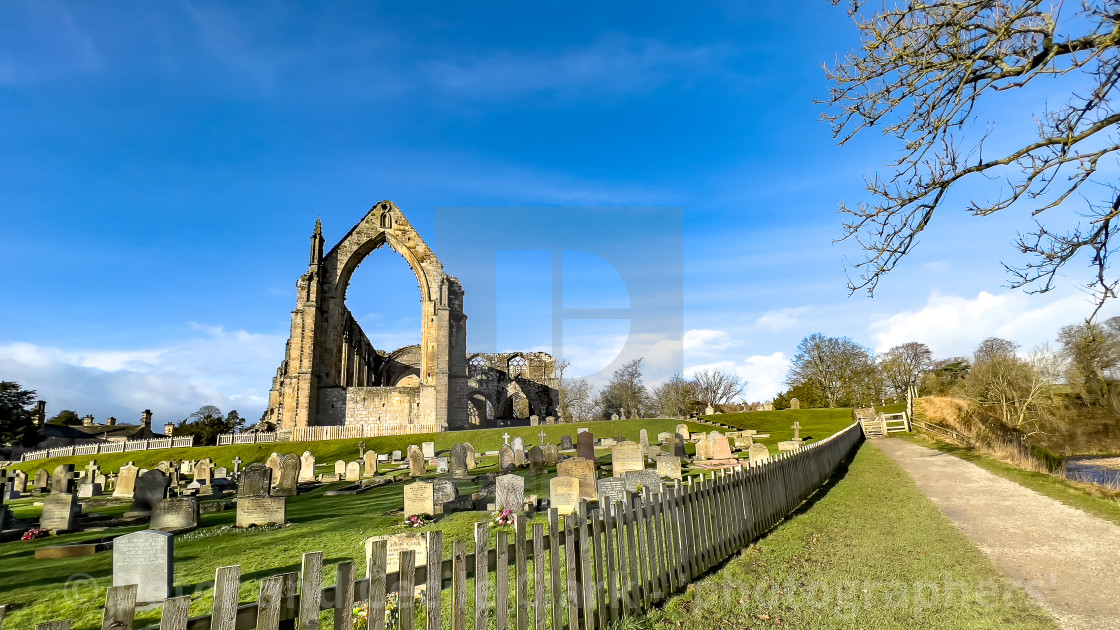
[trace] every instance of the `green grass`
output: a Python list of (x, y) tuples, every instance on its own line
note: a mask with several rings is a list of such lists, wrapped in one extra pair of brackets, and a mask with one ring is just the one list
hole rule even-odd
[(938, 442), (921, 435), (904, 435), (903, 437), (915, 443), (945, 452), (975, 464), (992, 473), (1015, 482), (1025, 487), (1062, 503), (1111, 522), (1120, 526), (1120, 493), (1110, 493), (1093, 488), (1087, 484), (1077, 484), (1053, 475), (1024, 470), (970, 449)]
[(853, 421), (851, 408), (820, 409), (811, 409), (744, 412), (728, 414), (719, 414), (703, 417), (707, 420), (724, 424), (740, 429), (755, 429), (763, 433), (769, 433), (772, 437), (761, 441), (773, 445), (780, 441), (790, 440), (794, 437), (793, 422), (799, 422), (801, 427), (800, 434), (802, 438), (809, 440), (818, 440), (833, 434), (850, 425)]
[(624, 625), (631, 628), (761, 628), (784, 627), (822, 629), (875, 628), (1054, 629), (1058, 625), (1018, 587), (1010, 582), (921, 492), (901, 468), (878, 449), (863, 446), (842, 479), (814, 504), (729, 561), (725, 566), (658, 608)]

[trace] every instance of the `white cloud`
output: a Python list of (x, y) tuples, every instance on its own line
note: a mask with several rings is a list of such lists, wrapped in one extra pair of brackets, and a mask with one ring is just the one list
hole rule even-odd
[(48, 414), (68, 408), (103, 419), (113, 415), (124, 421), (137, 421), (143, 409), (152, 409), (157, 422), (177, 421), (205, 404), (214, 404), (226, 411), (236, 409), (252, 422), (264, 409), (273, 374), (282, 357), (285, 338), (280, 335), (260, 335), (241, 330), (228, 331), (223, 328), (192, 325), (197, 334), (161, 347), (115, 350), (59, 348), (18, 342), (0, 346), (0, 364), (6, 368), (0, 378), (19, 381), (23, 387), (36, 390), (40, 399), (48, 401)]
[(683, 348), (687, 353), (702, 355), (708, 355), (714, 352), (730, 348), (739, 345), (738, 341), (732, 338), (726, 331), (707, 329), (691, 329), (684, 333), (683, 342)]
[[(1030, 295), (1015, 291), (995, 294), (982, 291), (973, 298), (931, 292), (924, 308), (878, 317), (868, 326), (875, 352), (882, 352), (896, 345), (912, 341), (919, 341), (929, 346), (936, 357), (969, 356), (981, 340), (990, 337), (1002, 337), (1015, 342), (1025, 349), (1053, 341), (1060, 327), (1082, 321), (1092, 310), (1091, 302), (1084, 294), (1072, 293), (1061, 295)], [(1117, 308), (1109, 306), (1110, 313)]]
[(789, 365), (788, 357), (783, 352), (775, 352), (769, 355), (753, 355), (740, 360), (725, 360), (691, 366), (685, 370), (685, 376), (691, 376), (700, 371), (719, 368), (733, 373), (748, 383), (742, 397), (750, 401), (768, 401), (786, 389), (784, 381)]
[(789, 329), (797, 326), (800, 322), (800, 315), (808, 311), (809, 307), (786, 308), (770, 311), (764, 314), (756, 321), (756, 325), (762, 328), (775, 332)]

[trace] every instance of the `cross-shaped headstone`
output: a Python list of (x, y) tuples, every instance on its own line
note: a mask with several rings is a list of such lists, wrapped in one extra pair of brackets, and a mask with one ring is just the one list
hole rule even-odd
[(358, 443), (359, 453), (359, 459), (364, 458), (366, 449), (366, 442), (362, 441)]
[(540, 445), (543, 446), (545, 445), (545, 441), (547, 436), (546, 432), (542, 430), (538, 435), (539, 435), (540, 439)]
[(503, 436), (504, 444), (508, 445), (509, 443), (509, 438), (511, 437), (507, 432), (503, 434)]
[(795, 421), (794, 425), (790, 428), (794, 428), (794, 440), (800, 440), (800, 437), (799, 432), (801, 427), (800, 426), (799, 422)]
[(239, 475), (240, 466), (243, 461), (238, 455), (233, 461), (234, 470), (233, 472), (235, 477)]

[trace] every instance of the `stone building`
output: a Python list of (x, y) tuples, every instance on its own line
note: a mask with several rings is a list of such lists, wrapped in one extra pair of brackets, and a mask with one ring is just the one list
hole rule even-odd
[(556, 414), (558, 407), (558, 380), (555, 376), (555, 360), (550, 354), (539, 352), (516, 352), (492, 354), (472, 354), (468, 363), (469, 388), (468, 399), (468, 415), (471, 426), (490, 427), (499, 424), (511, 424), (535, 415), (542, 419)]
[[(504, 378), (515, 355), (474, 355), (494, 358), (488, 378), (468, 377), (464, 292), (459, 280), (445, 272), (442, 264), (394, 203), (382, 200), (334, 247), (325, 254), (321, 223), (317, 221), (311, 241), (309, 268), (297, 282), (298, 295), (285, 355), (273, 381), (266, 419), (283, 429), (307, 426), (373, 424), (393, 434), (420, 433), (480, 426), (498, 418), (518, 418), (517, 412), (531, 409), (535, 415), (551, 414), (556, 405), (551, 356), (540, 353), (516, 353), (516, 376)], [(418, 280), (422, 310), (421, 343), (390, 351), (375, 348), (344, 303), (352, 273), (369, 254), (383, 246), (390, 247), (404, 258)], [(521, 370), (522, 362), (534, 368)]]

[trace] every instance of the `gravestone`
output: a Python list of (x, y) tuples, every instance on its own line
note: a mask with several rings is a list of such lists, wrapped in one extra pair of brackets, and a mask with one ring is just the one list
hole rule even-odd
[(675, 433), (681, 436), (684, 441), (690, 440), (690, 434), (687, 424), (682, 423), (675, 426)]
[(539, 416), (534, 415), (530, 415), (530, 426), (539, 426), (540, 420)]
[(436, 472), (440, 474), (444, 474), (448, 473), (449, 469), (449, 457), (438, 457), (434, 460), (435, 462)]
[(545, 472), (544, 453), (542, 449), (538, 446), (533, 446), (528, 452), (528, 460), (530, 467), (530, 472), (536, 474), (541, 474)]
[(514, 438), (511, 446), (515, 452), (519, 450), (524, 451), (525, 449), (524, 444), (524, 440), (519, 436)]
[(193, 474), (193, 462), (189, 460), (183, 460), (180, 462), (180, 466), (179, 470), (180, 474), (185, 475)]
[(391, 453), (391, 458), (393, 462), (401, 461), (403, 456), (402, 451), (398, 450), (393, 450)]
[(283, 525), (286, 521), (286, 497), (272, 497), (268, 496), (252, 497), (239, 497), (236, 502), (236, 527), (245, 528), (252, 526)]
[(596, 482), (597, 477), (594, 462), (583, 458), (575, 457), (557, 463), (557, 476), (570, 477), (579, 480), (579, 489), (580, 497), (589, 500), (595, 500), (597, 491)]
[(546, 466), (554, 466), (558, 463), (559, 455), (556, 445), (552, 444), (549, 444), (543, 447), (544, 455), (544, 462)]
[(681, 458), (670, 455), (663, 455), (656, 458), (657, 474), (661, 477), (672, 479), (682, 479)]
[(137, 585), (136, 604), (148, 604), (162, 602), (172, 594), (174, 575), (174, 536), (166, 532), (146, 530), (117, 537), (113, 542), (113, 586)]
[(512, 448), (507, 444), (500, 449), (498, 457), (499, 459), (499, 470), (503, 471), (512, 470), (516, 468), (515, 454)]
[(417, 481), (403, 486), (404, 512), (404, 516), (421, 515), (435, 515), (434, 490), (432, 483)]
[(452, 447), (450, 451), (448, 471), (453, 477), (468, 477), (467, 448), (462, 444), (457, 444)]
[(426, 459), (430, 459), (435, 457), (435, 446), (434, 442), (422, 442), (422, 454)]
[(650, 446), (649, 441), (648, 433), (646, 429), (642, 427), (639, 434), (639, 442), (644, 452)]
[(568, 435), (561, 436), (559, 447), (562, 450), (572, 450), (574, 447), (572, 437)]
[(75, 517), (81, 513), (81, 507), (73, 494), (65, 493), (53, 493), (44, 499), (39, 528), (50, 531), (68, 531), (74, 528)]
[(707, 460), (712, 458), (712, 454), (713, 448), (711, 443), (707, 434), (701, 434), (695, 445), (695, 458), (698, 460)]
[(793, 410), (799, 410), (800, 408), (800, 404), (798, 398), (793, 398), (789, 400), (790, 405), (790, 409)]
[(306, 450), (300, 459), (300, 471), (298, 479), (299, 482), (313, 482), (316, 478), (316, 457)]
[(740, 434), (734, 438), (735, 446), (736, 448), (744, 450), (748, 449), (754, 444), (752, 435)]
[(469, 442), (463, 444), (466, 455), (467, 470), (474, 470), (477, 466), (475, 448)]
[(577, 456), (594, 461), (595, 457), (594, 443), (595, 439), (593, 434), (589, 431), (585, 431), (577, 434)]
[(712, 447), (711, 456), (712, 459), (727, 459), (731, 458), (731, 452), (727, 437), (717, 431), (712, 431), (709, 435), (708, 440)]
[[(404, 551), (414, 551), (414, 566), (418, 567), (427, 565), (427, 538), (421, 533), (402, 533), (402, 534), (382, 535), (371, 536), (365, 540), (367, 561), (372, 557), (372, 547), (374, 542), (385, 540), (387, 549), (386, 566), (386, 573), (399, 572), (399, 561), (400, 553)], [(371, 575), (372, 567), (367, 565), (367, 575)]]
[(375, 451), (367, 451), (364, 455), (364, 471), (366, 476), (376, 477), (377, 471), (378, 453)]
[(611, 421), (615, 421), (619, 420), (619, 415), (616, 413), (612, 413), (611, 418), (610, 416)]
[(659, 432), (657, 437), (658, 443), (664, 445), (668, 445), (674, 434), (669, 432)]
[(75, 481), (74, 467), (72, 464), (63, 464), (56, 467), (51, 478), (51, 493), (73, 493)]
[(279, 464), (279, 480), (273, 480), (275, 486), (271, 491), (272, 496), (284, 496), (282, 497), (295, 496), (298, 492), (298, 483), (301, 467), (301, 459), (294, 454), (289, 453), (281, 456)]
[(102, 489), (100, 485), (95, 483), (82, 483), (78, 489), (78, 498), (90, 498), (102, 495)]
[(627, 491), (634, 493), (639, 492), (642, 488), (647, 489), (651, 492), (660, 492), (660, 476), (655, 470), (645, 469), (647, 470), (629, 471), (623, 474), (622, 478)]
[(527, 464), (526, 456), (526, 452), (524, 448), (524, 443), (522, 437), (516, 437), (512, 444), (514, 458), (514, 462), (517, 467), (521, 467)]
[(280, 461), (280, 453), (273, 452), (266, 460), (265, 465), (272, 470), (272, 482), (274, 485), (278, 482), (280, 475), (280, 471), (279, 467)]
[(545, 424), (548, 425), (553, 425), (557, 422), (556, 421), (555, 417), (551, 416), (546, 416), (545, 420)]
[(334, 472), (339, 475), (343, 477), (345, 476), (347, 463), (345, 460), (336, 460), (334, 467)]
[[(213, 484), (213, 470), (214, 466), (211, 459), (207, 458), (202, 460), (195, 466), (193, 474), (193, 480), (208, 485)], [(170, 467), (165, 473), (170, 474)]]
[(50, 486), (49, 472), (42, 468), (40, 468), (36, 471), (33, 483), (33, 492), (45, 492)]
[(687, 456), (684, 443), (686, 442), (683, 437), (678, 434), (674, 434), (674, 437), (671, 439), (668, 454), (682, 458)]
[(645, 455), (648, 461), (653, 461), (662, 454), (662, 450), (660, 446), (649, 446), (645, 451)]
[(748, 452), (749, 454), (749, 460), (752, 464), (757, 462), (761, 463), (769, 460), (769, 450), (767, 446), (761, 443), (755, 443), (750, 448)]
[(637, 443), (633, 442), (622, 442), (612, 446), (612, 476), (619, 477), (630, 471), (639, 471), (645, 468), (644, 457), (641, 446)]
[(174, 532), (191, 530), (198, 527), (199, 515), (199, 501), (193, 497), (177, 497), (161, 500), (153, 507), (150, 524), (150, 529), (154, 530)]
[(239, 481), (237, 498), (252, 498), (269, 497), (271, 492), (271, 485), (272, 469), (269, 468), (259, 463), (254, 463), (243, 470)]
[(98, 474), (94, 479), (94, 483), (98, 484), (104, 493), (108, 488), (108, 484), (109, 478), (104, 474)]
[(140, 475), (137, 481), (132, 504), (129, 510), (130, 513), (146, 514), (151, 512), (155, 504), (166, 498), (170, 484), (170, 477), (161, 470), (155, 469)]
[(354, 482), (361, 480), (361, 464), (357, 461), (351, 461), (346, 465), (345, 472), (345, 481)]
[(28, 475), (20, 469), (14, 472), (13, 481), (13, 491), (23, 494), (27, 492)]
[(524, 478), (518, 475), (512, 474), (498, 475), (495, 481), (495, 492), (496, 506), (498, 510), (508, 509), (514, 512), (522, 512), (525, 500), (524, 489)]
[(802, 445), (802, 443), (798, 441), (782, 441), (777, 444), (779, 452), (790, 452), (798, 450)]
[(580, 482), (576, 477), (558, 476), (550, 479), (550, 506), (557, 509), (558, 513), (562, 515), (573, 514), (577, 509), (580, 498)]
[(457, 488), (449, 479), (436, 479), (432, 484), (433, 499), (433, 503), (435, 507), (436, 513), (442, 513), (444, 504), (457, 499), (459, 495)]
[(625, 484), (622, 478), (610, 477), (597, 480), (597, 490), (598, 500), (601, 505), (618, 501), (625, 501)]
[(422, 477), (426, 476), (426, 472), (425, 459), (421, 449), (412, 444), (408, 448), (408, 459), (411, 477)]

